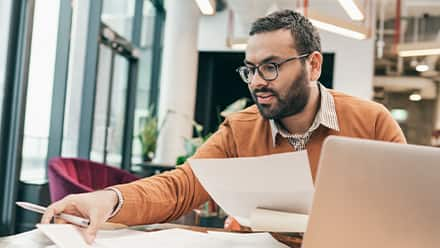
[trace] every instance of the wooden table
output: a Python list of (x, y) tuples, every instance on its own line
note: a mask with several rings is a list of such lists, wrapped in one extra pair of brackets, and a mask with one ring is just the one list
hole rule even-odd
[[(0, 239), (0, 247), (23, 248), (33, 247), (34, 248), (43, 248), (53, 244), (48, 238), (39, 231), (35, 229), (31, 231), (12, 236), (2, 237)], [(195, 226), (191, 226), (175, 224), (155, 224), (153, 225), (145, 225), (130, 227), (129, 228), (134, 230), (145, 231), (155, 231), (173, 228), (180, 228), (189, 230), (202, 232), (213, 231), (225, 231), (224, 229), (216, 228), (207, 228)], [(296, 234), (290, 234), (290, 235), (275, 233), (270, 233), (274, 238), (290, 247), (296, 248), (300, 248), (302, 239), (300, 235)]]

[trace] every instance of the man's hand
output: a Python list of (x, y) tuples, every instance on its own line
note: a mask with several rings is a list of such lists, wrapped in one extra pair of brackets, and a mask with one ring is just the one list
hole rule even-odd
[(251, 231), (251, 229), (249, 227), (241, 226), (236, 219), (235, 220), (232, 216), (228, 216), (224, 223), (224, 229), (228, 230), (229, 231)]
[[(42, 217), (41, 222), (43, 224), (48, 224), (56, 214), (67, 213), (91, 220), (89, 226), (85, 230), (84, 235), (87, 243), (91, 244), (95, 238), (98, 228), (104, 224), (112, 212), (114, 208), (118, 203), (118, 198), (116, 192), (109, 190), (102, 190), (94, 192), (79, 194), (74, 194), (66, 196), (65, 198), (50, 205)], [(58, 223), (67, 223), (64, 220), (57, 218), (55, 222)]]

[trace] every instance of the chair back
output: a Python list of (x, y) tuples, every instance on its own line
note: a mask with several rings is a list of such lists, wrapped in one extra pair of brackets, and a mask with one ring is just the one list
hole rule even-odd
[(48, 176), (51, 201), (53, 202), (61, 199), (69, 194), (89, 192), (105, 188), (113, 185), (127, 183), (139, 179), (138, 177), (120, 169), (100, 163), (84, 159), (76, 158), (66, 158), (56, 157), (49, 160)]

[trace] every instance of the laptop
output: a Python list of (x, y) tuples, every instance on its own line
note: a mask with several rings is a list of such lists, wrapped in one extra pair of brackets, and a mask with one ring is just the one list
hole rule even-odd
[(428, 248), (440, 247), (440, 149), (432, 147), (397, 144), (393, 143), (340, 137), (329, 137), (323, 145), (313, 204), (307, 230), (304, 237), (303, 248), (411, 248), (419, 247)]

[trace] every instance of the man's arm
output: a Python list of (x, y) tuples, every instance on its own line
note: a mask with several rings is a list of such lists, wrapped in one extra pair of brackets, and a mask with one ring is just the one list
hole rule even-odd
[(375, 126), (375, 139), (378, 140), (388, 141), (392, 142), (401, 143), (406, 143), (406, 140), (404, 135), (400, 127), (397, 122), (393, 119), (389, 111), (382, 105), (380, 105), (381, 109), (376, 119)]
[[(194, 174), (188, 163), (185, 164), (170, 172), (148, 178), (142, 179), (128, 184), (113, 186), (122, 193), (123, 203), (120, 209), (109, 221), (131, 225), (165, 222), (176, 219), (187, 212), (197, 207), (201, 204), (209, 199), (209, 195), (204, 189)], [(193, 158), (218, 158), (231, 157), (234, 152), (234, 145), (232, 135), (228, 121), (225, 121), (220, 127), (218, 131), (209, 138), (197, 151)]]

